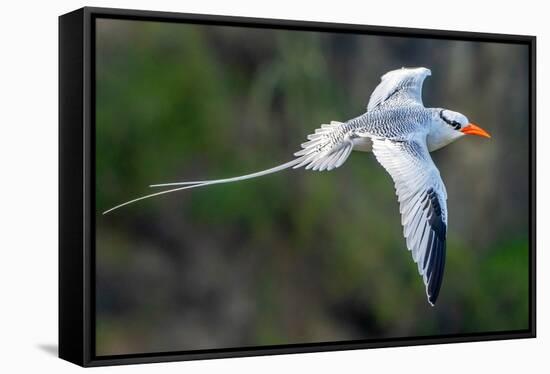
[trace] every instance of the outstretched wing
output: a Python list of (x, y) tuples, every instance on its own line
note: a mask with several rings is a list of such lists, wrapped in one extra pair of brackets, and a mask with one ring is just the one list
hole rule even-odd
[(439, 172), (431, 158), (424, 140), (416, 140), (399, 142), (386, 139), (374, 139), (373, 144), (373, 152), (381, 165), (388, 171), (394, 182), (399, 202), (403, 228), (407, 246), (418, 266), (418, 270), (425, 283), (428, 300), (432, 306), (436, 302), (442, 282), (445, 262), (447, 221), (446, 191)]
[(349, 156), (354, 146), (353, 139), (359, 137), (352, 131), (346, 128), (345, 123), (333, 121), (329, 124), (324, 124), (313, 133), (307, 137), (308, 141), (302, 144), (302, 149), (294, 154), (296, 158), (286, 163), (264, 170), (244, 175), (234, 177), (219, 179), (156, 184), (149, 187), (160, 187), (181, 186), (175, 188), (139, 197), (115, 206), (103, 212), (105, 214), (122, 207), (141, 200), (178, 191), (217, 184), (230, 183), (254, 178), (278, 172), (286, 169), (303, 167), (317, 171), (332, 170), (342, 165)]
[(426, 68), (420, 67), (418, 68), (403, 68), (391, 71), (383, 75), (380, 82), (371, 95), (367, 108), (370, 111), (380, 106), (390, 106), (423, 105), (422, 98), (422, 86), (426, 77), (431, 75), (431, 71)]

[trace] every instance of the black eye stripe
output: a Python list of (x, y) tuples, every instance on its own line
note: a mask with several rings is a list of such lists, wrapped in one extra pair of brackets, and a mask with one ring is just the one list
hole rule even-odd
[(439, 115), (442, 120), (454, 128), (454, 129), (459, 130), (461, 127), (460, 123), (456, 121), (451, 121), (449, 120), (443, 116), (443, 110), (440, 110)]

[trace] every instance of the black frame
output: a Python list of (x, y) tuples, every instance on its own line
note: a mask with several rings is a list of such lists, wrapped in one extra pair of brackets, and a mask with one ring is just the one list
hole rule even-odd
[[(233, 357), (388, 347), (526, 338), (536, 338), (536, 89), (536, 36), (526, 36), (373, 26), (223, 16), (135, 10), (85, 7), (59, 17), (59, 357), (82, 366), (95, 366)], [(529, 329), (516, 331), (365, 340), (355, 341), (234, 348), (103, 356), (95, 356), (95, 174), (95, 18), (111, 18), (183, 23), (243, 26), (265, 28), (414, 37), (523, 44), (529, 47), (530, 82), (529, 171), (530, 194), (529, 199), (529, 223), (530, 227), (529, 250), (530, 283), (529, 288)]]

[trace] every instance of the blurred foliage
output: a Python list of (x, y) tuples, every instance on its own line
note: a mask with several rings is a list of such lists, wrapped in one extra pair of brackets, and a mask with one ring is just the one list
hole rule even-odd
[[(528, 328), (528, 49), (521, 45), (223, 27), (99, 19), (97, 23), (96, 151), (97, 255), (97, 351), (98, 355), (395, 337), (516, 330)], [(447, 107), (466, 114), (493, 134), (492, 140), (466, 138), (433, 154), (448, 188), (450, 220), (445, 280), (437, 306), (428, 306), (424, 286), (403, 240), (399, 214), (391, 179), (370, 154), (356, 153), (338, 170), (325, 173), (290, 171), (238, 183), (182, 192), (144, 201), (102, 217), (100, 211), (149, 191), (148, 184), (232, 176), (260, 170), (288, 161), (308, 133), (329, 120), (345, 120), (361, 114), (382, 73), (401, 66), (427, 66), (434, 72), (424, 85), (425, 106)]]

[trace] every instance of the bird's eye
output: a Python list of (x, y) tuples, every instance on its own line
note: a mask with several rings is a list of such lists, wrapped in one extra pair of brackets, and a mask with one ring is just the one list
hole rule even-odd
[(456, 130), (460, 130), (461, 128), (461, 126), (459, 122), (457, 121), (447, 119), (443, 114), (443, 110), (442, 109), (439, 113), (440, 118), (449, 125), (453, 127)]

